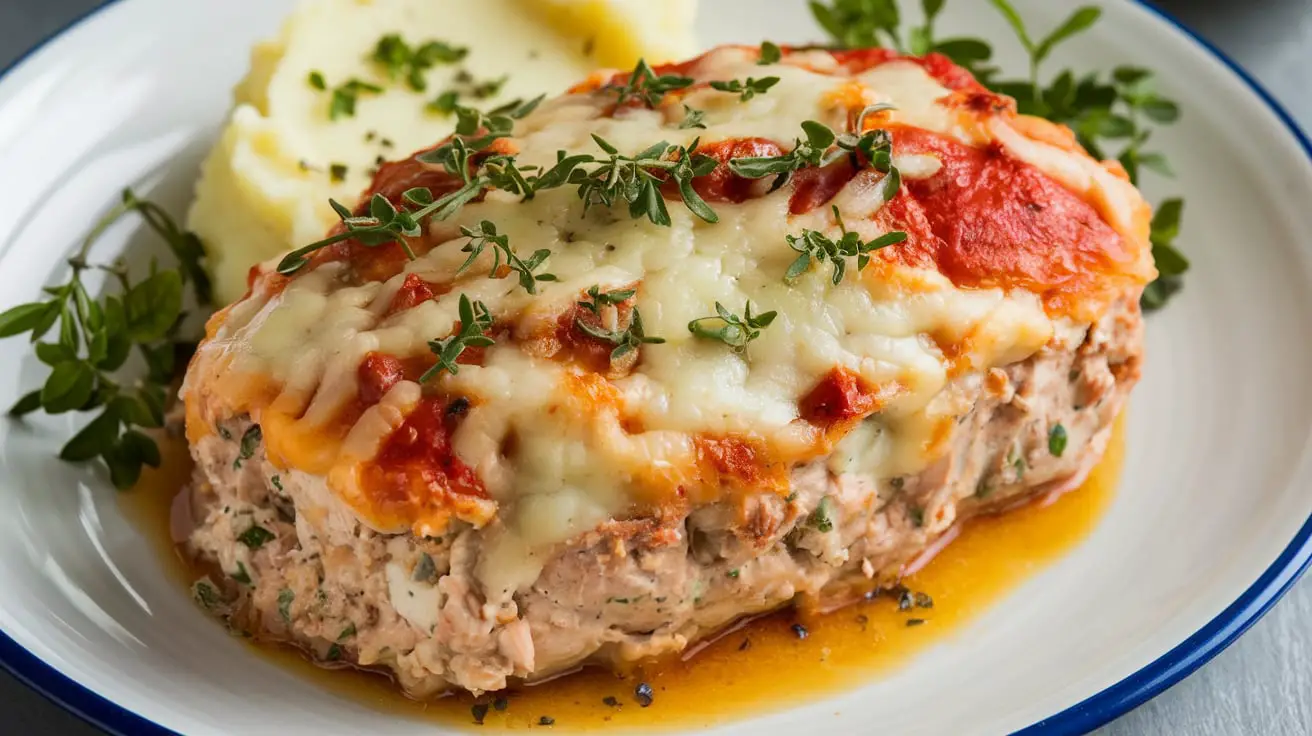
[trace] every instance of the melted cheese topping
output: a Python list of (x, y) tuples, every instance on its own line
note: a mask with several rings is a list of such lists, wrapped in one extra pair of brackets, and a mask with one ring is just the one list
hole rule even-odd
[[(986, 273), (988, 286), (958, 284), (941, 265), (966, 245), (939, 243), (935, 261), (910, 247), (880, 250), (870, 267), (833, 285), (828, 267), (814, 269), (790, 286), (781, 278), (796, 255), (783, 238), (807, 228), (839, 235), (828, 205), (794, 214), (789, 186), (736, 203), (714, 202), (720, 222), (705, 224), (673, 200), (669, 228), (598, 206), (586, 213), (571, 188), (544, 191), (528, 202), (495, 190), (445, 222), (432, 222), (423, 254), (376, 279), (360, 275), (381, 251), (359, 250), (343, 259), (326, 258), (287, 281), (266, 262), (248, 297), (216, 316), (185, 384), (189, 435), (195, 440), (224, 418), (245, 413), (264, 423), (273, 462), (321, 474), (366, 523), (385, 531), (440, 535), (453, 516), (478, 526), (494, 523), (481, 573), (491, 589), (511, 590), (534, 579), (545, 550), (615, 517), (687, 508), (721, 498), (735, 489), (788, 491), (783, 469), (830, 454), (831, 469), (888, 477), (918, 472), (942, 452), (943, 426), (970, 408), (970, 399), (945, 390), (953, 378), (1026, 359), (1051, 341), (1073, 341), (1126, 286), (1151, 279), (1146, 206), (1130, 184), (1047, 131), (1019, 119), (995, 99), (981, 112), (977, 91), (948, 89), (920, 63), (896, 59), (851, 72), (828, 52), (794, 52), (781, 64), (760, 68), (754, 49), (723, 48), (680, 67), (700, 81), (776, 75), (778, 85), (748, 101), (699, 85), (653, 109), (613, 107), (613, 93), (588, 89), (548, 102), (519, 125), (513, 140), (521, 165), (554, 163), (558, 151), (601, 153), (590, 137), (596, 133), (627, 154), (663, 140), (682, 145), (761, 137), (789, 148), (808, 118), (841, 129), (867, 103), (892, 102), (877, 124), (939, 136), (1053, 184), (1067, 201), (1027, 203), (1092, 217), (1116, 247), (1098, 268), (1075, 273), (1080, 298), (1053, 304), (1043, 284)], [(635, 365), (593, 369), (550, 336), (594, 284), (605, 290), (633, 287), (647, 334), (666, 341), (642, 347)], [(498, 339), (472, 362), (421, 387), (409, 372), (370, 407), (361, 402), (360, 366), (370, 354), (432, 364), (428, 341), (452, 333), (460, 294), (488, 305)], [(900, 196), (885, 206), (871, 193), (880, 175), (861, 171), (831, 198), (849, 228), (870, 240), (900, 224), (895, 213), (916, 203), (906, 186), (943, 192), (943, 175), (961, 164), (929, 151), (898, 152), (906, 184)], [(558, 276), (531, 296), (512, 278), (489, 278), (491, 247), (469, 271), (456, 275), (466, 256), (458, 227), (492, 220), (520, 253), (551, 249), (544, 269)], [(362, 479), (398, 436), (425, 437), (439, 479), (408, 486), (409, 505), (385, 507)], [(738, 312), (750, 300), (756, 311), (775, 310), (779, 316), (742, 354), (689, 333), (688, 322), (713, 314), (716, 301)], [(836, 376), (861, 395), (860, 407), (829, 422), (804, 415), (807, 405), (838, 411), (820, 392)], [(437, 287), (433, 297), (393, 314), (393, 299), (413, 276)], [(705, 130), (679, 129), (685, 104), (705, 111)], [(1078, 244), (1038, 243), (1058, 261)], [(469, 403), (456, 409), (418, 408), (453, 397)], [(608, 321), (631, 319), (629, 308), (603, 311)], [(960, 217), (980, 215), (964, 199)], [(412, 422), (426, 410), (427, 426)]]

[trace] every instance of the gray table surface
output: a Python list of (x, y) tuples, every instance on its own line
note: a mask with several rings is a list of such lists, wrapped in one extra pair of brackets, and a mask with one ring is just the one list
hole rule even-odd
[[(1312, 579), (1303, 580), (1241, 640), (1179, 685), (1099, 731), (1100, 736), (1151, 734), (1186, 734), (1193, 736), (1256, 734), (1275, 736), (1312, 734)], [(1224, 50), (1260, 79), (1307, 130), (1312, 130), (1312, 0), (1159, 0), (1160, 4)], [(101, 0), (0, 0), (0, 69), (6, 66), (30, 47), (98, 4)], [(100, 733), (59, 709), (6, 675), (0, 673), (0, 734), (91, 736)]]

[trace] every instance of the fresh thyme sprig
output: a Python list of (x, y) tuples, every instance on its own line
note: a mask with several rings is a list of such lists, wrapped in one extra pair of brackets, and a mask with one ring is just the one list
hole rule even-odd
[(604, 159), (588, 154), (569, 155), (559, 151), (557, 164), (543, 173), (532, 182), (535, 189), (547, 189), (565, 185), (575, 186), (586, 211), (593, 205), (600, 204), (609, 207), (620, 201), (628, 202), (630, 216), (636, 219), (644, 216), (657, 225), (669, 226), (672, 222), (661, 191), (664, 180), (655, 172), (660, 172), (677, 184), (684, 205), (696, 216), (709, 223), (718, 222), (718, 216), (692, 187), (693, 179), (711, 173), (719, 163), (715, 159), (696, 152), (698, 140), (686, 147), (661, 141), (632, 156), (626, 156), (606, 140), (593, 133), (593, 140), (607, 155)]
[(704, 129), (707, 127), (705, 123), (705, 111), (684, 105), (685, 117), (677, 127), (680, 129)]
[(901, 185), (900, 174), (892, 164), (892, 141), (887, 131), (880, 129), (864, 130), (866, 119), (871, 115), (894, 108), (886, 103), (866, 107), (857, 118), (855, 131), (838, 134), (822, 123), (812, 120), (802, 121), (801, 126), (805, 138), (796, 139), (792, 151), (776, 156), (735, 158), (730, 160), (729, 167), (736, 175), (754, 179), (776, 175), (772, 190), (779, 189), (795, 171), (807, 167), (824, 167), (846, 156), (860, 156), (877, 170), (888, 174), (880, 183), (877, 193), (884, 202), (895, 196)]
[[(168, 387), (173, 380), (176, 354), (182, 344), (177, 335), (184, 317), (183, 290), (189, 284), (200, 304), (210, 301), (210, 283), (202, 266), (203, 250), (196, 236), (178, 226), (161, 208), (125, 189), (120, 203), (100, 220), (68, 263), (72, 272), (66, 284), (44, 289), (51, 299), (17, 306), (0, 314), (0, 338), (29, 334), (39, 360), (52, 368), (42, 388), (24, 395), (10, 410), (10, 416), (20, 417), (40, 409), (50, 414), (101, 410), (100, 414), (64, 445), (59, 456), (66, 461), (84, 461), (99, 457), (109, 469), (113, 483), (121, 489), (134, 485), (144, 465), (158, 467), (162, 458), (156, 442), (140, 430), (162, 427)], [(130, 213), (136, 213), (165, 241), (180, 264), (176, 269), (161, 269), (153, 263), (148, 277), (134, 282), (123, 264), (93, 265), (87, 260), (91, 247), (108, 228)], [(82, 278), (91, 270), (103, 270), (121, 287), (121, 293), (94, 300)], [(116, 376), (136, 348), (148, 369), (145, 376), (127, 383)], [(40, 340), (58, 324), (58, 338), (51, 343)]]
[(751, 99), (758, 94), (763, 94), (780, 81), (779, 77), (770, 76), (758, 79), (749, 76), (746, 80), (718, 80), (709, 82), (710, 87), (718, 91), (738, 94), (740, 101), (745, 102)]
[(757, 315), (753, 315), (751, 302), (749, 299), (745, 306), (744, 313), (741, 317), (729, 311), (719, 301), (715, 303), (716, 316), (699, 318), (689, 322), (688, 329), (695, 336), (719, 341), (740, 353), (744, 352), (748, 344), (759, 337), (762, 330), (772, 324), (777, 315), (777, 311), (770, 311)]
[(890, 232), (868, 242), (862, 241), (858, 233), (847, 230), (836, 205), (831, 208), (843, 235), (836, 241), (819, 231), (804, 229), (799, 236), (786, 236), (787, 245), (800, 254), (787, 269), (784, 278), (785, 282), (793, 283), (811, 268), (813, 263), (822, 264), (827, 261), (833, 266), (832, 283), (836, 286), (840, 284), (845, 276), (848, 258), (857, 257), (857, 272), (864, 270), (871, 258), (870, 254), (885, 247), (904, 242), (908, 236), (904, 231)]
[[(933, 34), (933, 22), (945, 6), (945, 0), (922, 0), (926, 25), (911, 28), (903, 39), (898, 0), (833, 0), (810, 3), (814, 17), (840, 47), (889, 46), (918, 56), (932, 51), (944, 54), (973, 73), (989, 89), (1015, 98), (1019, 113), (1039, 116), (1069, 126), (1090, 154), (1100, 159), (1118, 159), (1136, 186), (1144, 169), (1171, 177), (1170, 165), (1161, 153), (1144, 149), (1154, 130), (1146, 123), (1169, 124), (1179, 119), (1179, 106), (1157, 93), (1151, 71), (1124, 65), (1113, 69), (1108, 79), (1098, 72), (1077, 76), (1072, 70), (1064, 70), (1045, 86), (1042, 67), (1058, 45), (1096, 25), (1102, 14), (1096, 6), (1078, 7), (1049, 33), (1037, 40), (1009, 0), (989, 0), (1008, 22), (1028, 56), (1028, 77), (1018, 80), (999, 79), (1000, 71), (987, 63), (992, 57), (992, 46), (982, 39), (963, 38), (938, 41)], [(1145, 310), (1160, 308), (1181, 287), (1181, 276), (1189, 264), (1170, 241), (1156, 239), (1153, 250), (1163, 277), (1169, 279), (1169, 284), (1148, 287), (1142, 303)]]
[(527, 198), (533, 193), (524, 173), (515, 166), (513, 157), (497, 154), (486, 157), (478, 168), (473, 165), (474, 157), (500, 138), (510, 136), (516, 120), (528, 115), (544, 98), (539, 97), (527, 102), (516, 101), (486, 113), (466, 108), (458, 108), (459, 122), (451, 140), (435, 149), (419, 156), (420, 161), (442, 165), (448, 172), (465, 182), (460, 188), (435, 199), (431, 190), (423, 187), (411, 188), (402, 194), (404, 207), (398, 208), (379, 193), (370, 200), (369, 214), (357, 216), (341, 203), (329, 200), (344, 225), (343, 231), (290, 252), (279, 263), (277, 269), (280, 274), (292, 274), (306, 265), (310, 254), (329, 245), (353, 239), (370, 248), (398, 242), (410, 258), (415, 257), (404, 238), (421, 236), (423, 222), (430, 218), (445, 221), (489, 186), (519, 192)]
[(535, 274), (534, 272), (551, 254), (550, 249), (538, 249), (526, 260), (520, 258), (509, 244), (508, 235), (498, 233), (495, 224), (483, 219), (475, 229), (461, 227), (461, 234), (471, 239), (461, 250), (470, 255), (457, 270), (458, 275), (468, 269), (483, 252), (488, 244), (492, 245), (494, 257), (493, 264), (489, 272), (489, 278), (495, 278), (501, 270), (503, 259), (507, 268), (519, 274), (519, 284), (530, 294), (536, 294), (536, 282), (556, 281), (558, 277), (549, 273)]
[[(591, 325), (576, 316), (575, 325), (584, 333), (616, 346), (610, 354), (610, 360), (614, 361), (636, 350), (643, 344), (662, 344), (666, 342), (664, 338), (646, 335), (639, 309), (635, 307), (631, 311), (630, 326), (622, 330), (609, 330)], [(601, 305), (595, 301), (592, 311), (597, 312)]]
[(650, 109), (656, 107), (667, 93), (691, 86), (694, 82), (693, 78), (672, 74), (658, 75), (644, 59), (640, 59), (626, 82), (622, 84), (609, 84), (602, 89), (617, 92), (616, 105), (623, 105), (630, 99), (637, 99)]
[(778, 63), (782, 60), (782, 49), (775, 43), (767, 40), (762, 42), (759, 48), (759, 56), (757, 64), (761, 66), (766, 66)]
[(600, 308), (604, 306), (616, 306), (633, 297), (636, 293), (636, 289), (627, 289), (602, 292), (599, 285), (593, 285), (586, 291), (589, 301), (580, 301), (576, 304), (594, 314), (600, 314)]
[(459, 371), (457, 360), (466, 349), (473, 347), (486, 347), (496, 344), (494, 340), (485, 334), (492, 327), (493, 321), (485, 304), (480, 301), (471, 302), (467, 295), (461, 294), (458, 306), (460, 328), (456, 333), (445, 338), (432, 340), (428, 343), (430, 350), (437, 358), (437, 363), (425, 372), (420, 379), (420, 383), (424, 383), (445, 371), (452, 375), (457, 375)]

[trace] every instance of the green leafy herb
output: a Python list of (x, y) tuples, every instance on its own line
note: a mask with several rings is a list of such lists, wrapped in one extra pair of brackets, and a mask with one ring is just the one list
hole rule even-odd
[[(184, 288), (190, 285), (198, 303), (209, 303), (212, 287), (202, 265), (203, 249), (197, 236), (181, 228), (156, 204), (139, 198), (130, 190), (123, 191), (121, 202), (101, 219), (84, 240), (78, 252), (67, 260), (72, 272), (66, 284), (46, 288), (47, 301), (22, 304), (0, 313), (0, 338), (27, 334), (34, 344), (37, 358), (51, 369), (42, 387), (24, 395), (8, 412), (17, 418), (40, 409), (50, 413), (102, 411), (61, 448), (60, 457), (68, 461), (84, 461), (99, 457), (109, 469), (114, 486), (125, 490), (138, 480), (143, 466), (159, 467), (162, 458), (156, 442), (140, 430), (162, 427), (168, 387), (173, 380), (176, 354), (185, 344), (177, 337), (186, 313), (183, 309)], [(174, 269), (161, 269), (155, 264), (146, 278), (133, 282), (124, 264), (94, 265), (87, 261), (90, 249), (103, 233), (129, 213), (139, 213), (150, 229), (163, 239), (180, 264)], [(94, 300), (83, 279), (92, 270), (103, 270), (119, 288), (119, 293)], [(148, 368), (145, 376), (126, 384), (114, 377), (136, 348)], [(41, 341), (57, 325), (57, 336), (52, 342)]]
[(871, 258), (870, 254), (885, 247), (904, 242), (908, 236), (904, 231), (889, 232), (870, 241), (862, 241), (859, 234), (846, 229), (837, 206), (833, 206), (832, 211), (843, 235), (836, 241), (819, 231), (804, 229), (799, 236), (786, 236), (787, 245), (799, 254), (786, 271), (784, 281), (791, 284), (812, 268), (813, 263), (822, 264), (827, 261), (833, 266), (832, 284), (839, 285), (845, 276), (848, 258), (857, 257), (857, 272), (864, 270)]
[(489, 243), (493, 246), (494, 261), (489, 273), (489, 278), (496, 278), (501, 269), (503, 260), (509, 269), (519, 274), (519, 284), (530, 294), (536, 294), (536, 282), (544, 282), (557, 280), (555, 275), (549, 273), (537, 274), (532, 273), (552, 254), (549, 249), (539, 249), (527, 260), (521, 259), (510, 246), (507, 235), (498, 233), (495, 224), (483, 219), (476, 229), (461, 227), (461, 234), (471, 239), (461, 250), (469, 254), (468, 258), (457, 270), (457, 275), (465, 271), (483, 252)]
[(880, 129), (864, 130), (866, 119), (871, 115), (894, 108), (886, 103), (866, 107), (858, 116), (854, 131), (838, 134), (822, 123), (812, 120), (804, 121), (801, 125), (804, 137), (796, 138), (792, 151), (777, 156), (731, 158), (729, 168), (737, 175), (753, 179), (776, 176), (772, 189), (777, 189), (785, 183), (794, 171), (808, 167), (824, 167), (845, 157), (852, 157), (857, 164), (865, 163), (890, 175), (881, 180), (876, 194), (884, 201), (889, 201), (901, 187), (900, 174), (892, 164), (892, 140), (887, 131)]
[(339, 661), (342, 657), (342, 650), (339, 644), (333, 642), (329, 647), (325, 655), (325, 660), (331, 662)]
[(578, 305), (590, 311), (594, 314), (600, 314), (600, 308), (604, 306), (613, 306), (618, 305), (630, 299), (636, 294), (636, 290), (632, 289), (615, 290), (608, 292), (601, 292), (599, 285), (594, 285), (585, 292), (591, 300), (577, 302)]
[(239, 561), (237, 563), (237, 571), (234, 573), (230, 573), (231, 578), (239, 583), (249, 585), (252, 583), (252, 579), (249, 574), (243, 562)]
[(643, 344), (661, 344), (665, 342), (664, 338), (646, 335), (639, 310), (634, 306), (631, 315), (630, 325), (627, 329), (619, 330), (608, 330), (590, 325), (580, 319), (576, 318), (575, 323), (580, 330), (587, 334), (616, 346), (611, 352), (610, 360), (615, 361), (627, 354), (636, 350)]
[(281, 492), (285, 491), (281, 482), (280, 476), (275, 475), (270, 478), (271, 483), (277, 491)]
[(739, 578), (740, 574), (740, 569), (733, 569), (726, 572), (726, 576), (733, 579)]
[(473, 156), (497, 140), (511, 134), (515, 121), (531, 113), (543, 98), (539, 97), (527, 102), (515, 101), (486, 113), (458, 106), (456, 133), (449, 142), (418, 157), (424, 163), (439, 164), (466, 183), (461, 188), (435, 199), (430, 188), (413, 187), (402, 194), (402, 204), (400, 208), (378, 193), (370, 201), (367, 214), (355, 215), (341, 203), (330, 200), (331, 205), (345, 226), (344, 231), (290, 252), (278, 264), (278, 273), (291, 274), (305, 266), (311, 253), (338, 242), (354, 240), (369, 248), (398, 242), (413, 259), (405, 238), (421, 236), (423, 222), (430, 217), (440, 220), (446, 220), (488, 187), (502, 188), (531, 198), (533, 191), (524, 175), (514, 164), (513, 156), (488, 155), (476, 169), (473, 165)]
[(778, 45), (770, 41), (764, 41), (760, 46), (758, 64), (764, 66), (778, 63), (782, 58), (782, 50)]
[(455, 46), (441, 41), (431, 40), (416, 47), (412, 47), (398, 34), (389, 34), (380, 38), (375, 47), (372, 58), (374, 62), (381, 66), (389, 78), (393, 81), (404, 78), (412, 90), (422, 92), (427, 89), (426, 72), (431, 68), (439, 64), (451, 64), (463, 60), (468, 54), (468, 48)]
[(193, 585), (193, 596), (200, 605), (207, 610), (216, 610), (221, 604), (221, 599), (207, 577), (197, 581)]
[(294, 592), (289, 589), (285, 588), (279, 591), (277, 602), (279, 615), (287, 626), (291, 626), (291, 617), (290, 608), (295, 598)]
[(809, 520), (812, 526), (822, 533), (827, 533), (833, 530), (833, 522), (831, 518), (831, 502), (829, 496), (824, 496), (820, 500), (815, 509), (810, 516)]
[(688, 87), (695, 82), (692, 78), (672, 74), (658, 75), (645, 60), (640, 59), (626, 82), (622, 84), (611, 84), (603, 87), (604, 90), (617, 92), (616, 105), (622, 105), (632, 98), (638, 100), (650, 108), (657, 106), (666, 93)]
[(357, 635), (357, 630), (356, 625), (352, 622), (347, 625), (341, 632), (337, 638), (336, 642), (342, 642)]
[(263, 527), (254, 524), (237, 537), (237, 541), (243, 544), (252, 550), (261, 548), (265, 544), (277, 538), (276, 535)]
[(708, 86), (718, 91), (739, 94), (740, 101), (748, 101), (758, 94), (763, 94), (779, 82), (781, 78), (772, 76), (759, 79), (749, 77), (744, 81), (737, 80), (711, 81)]
[(243, 434), (240, 443), (238, 457), (233, 461), (233, 469), (240, 469), (244, 461), (251, 458), (258, 447), (262, 440), (262, 433), (260, 425), (251, 425)]
[(693, 179), (710, 173), (719, 165), (715, 159), (696, 152), (698, 140), (685, 148), (661, 141), (632, 156), (624, 156), (606, 140), (594, 134), (592, 139), (607, 156), (603, 158), (587, 154), (568, 155), (565, 151), (558, 152), (557, 164), (532, 180), (534, 191), (566, 185), (575, 186), (586, 211), (593, 205), (600, 204), (609, 207), (621, 201), (628, 203), (630, 216), (636, 218), (645, 217), (655, 224), (668, 226), (672, 223), (661, 192), (661, 185), (667, 180), (675, 182), (686, 207), (695, 215), (706, 222), (718, 222), (718, 216), (692, 187)]
[(334, 121), (347, 117), (355, 117), (357, 103), (361, 95), (368, 94), (379, 94), (383, 92), (382, 87), (356, 79), (351, 79), (333, 89), (329, 107), (329, 118)]
[(1151, 226), (1152, 253), (1159, 273), (1158, 278), (1147, 286), (1141, 299), (1141, 306), (1146, 312), (1161, 308), (1182, 286), (1182, 275), (1190, 268), (1190, 263), (1174, 246), (1174, 241), (1179, 233), (1183, 201), (1177, 198), (1164, 201), (1154, 214)]
[(320, 91), (326, 91), (327, 87), (326, 80), (321, 71), (313, 70), (309, 72), (307, 79), (307, 83), (313, 88)]
[(428, 104), (427, 110), (444, 115), (449, 115), (454, 114), (458, 106), (459, 98), (459, 93), (454, 90), (446, 90)]
[(691, 321), (688, 325), (689, 331), (696, 336), (720, 341), (732, 348), (736, 352), (744, 352), (748, 344), (759, 337), (762, 330), (770, 325), (777, 316), (777, 312), (770, 311), (757, 315), (753, 315), (750, 299), (745, 306), (744, 315), (740, 317), (730, 312), (719, 302), (715, 302), (716, 316), (699, 318)]
[(453, 375), (457, 375), (459, 371), (457, 360), (466, 349), (472, 347), (486, 347), (494, 344), (494, 340), (484, 334), (492, 326), (493, 321), (485, 304), (480, 301), (471, 302), (467, 296), (461, 294), (458, 307), (460, 320), (460, 328), (458, 332), (446, 338), (429, 341), (429, 348), (437, 358), (437, 363), (421, 376), (420, 383), (424, 383), (435, 377), (444, 370)]
[(1063, 425), (1059, 423), (1051, 427), (1048, 438), (1048, 447), (1050, 454), (1056, 457), (1061, 457), (1067, 447), (1068, 437), (1067, 431)]
[(331, 163), (329, 169), (331, 181), (340, 183), (345, 180), (349, 172), (349, 168), (345, 164), (337, 163)]
[(705, 119), (705, 111), (694, 108), (684, 104), (685, 118), (676, 126), (680, 129), (706, 129)]

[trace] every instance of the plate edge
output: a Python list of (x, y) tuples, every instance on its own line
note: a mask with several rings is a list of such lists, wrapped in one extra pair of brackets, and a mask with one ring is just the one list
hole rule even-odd
[[(1308, 519), (1264, 573), (1223, 611), (1175, 647), (1125, 678), (1069, 707), (1017, 731), (1012, 736), (1042, 736), (1086, 733), (1115, 719), (1175, 685), (1225, 649), (1272, 608), (1312, 564), (1312, 518)], [(178, 734), (103, 697), (56, 670), (0, 631), (0, 667), (32, 690), (83, 721), (114, 736), (174, 736)], [(1294, 137), (1312, 164), (1312, 139), (1273, 94), (1237, 61), (1169, 12), (1148, 0), (1129, 0), (1167, 24), (1220, 62), (1260, 99)], [(81, 26), (122, 0), (105, 0), (44, 37), (0, 70), (0, 81), (59, 38)]]

